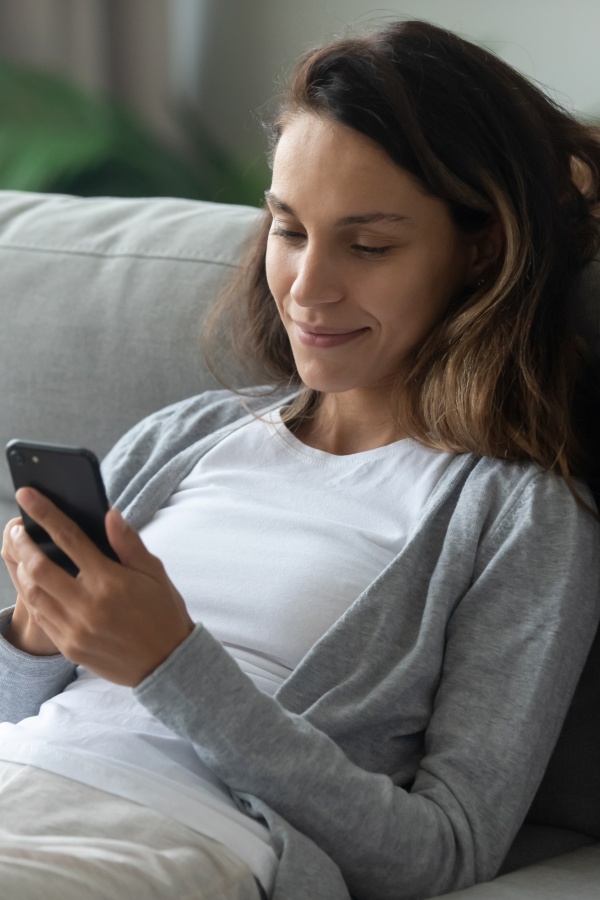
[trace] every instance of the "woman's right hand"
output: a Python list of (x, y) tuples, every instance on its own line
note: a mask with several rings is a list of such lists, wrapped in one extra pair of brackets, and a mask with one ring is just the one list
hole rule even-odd
[(59, 652), (55, 645), (30, 615), (21, 595), (16, 562), (12, 550), (11, 532), (13, 527), (24, 525), (21, 517), (9, 521), (4, 530), (2, 549), (0, 554), (6, 565), (12, 581), (17, 591), (17, 599), (10, 626), (3, 636), (14, 646), (21, 651), (37, 656), (54, 655)]

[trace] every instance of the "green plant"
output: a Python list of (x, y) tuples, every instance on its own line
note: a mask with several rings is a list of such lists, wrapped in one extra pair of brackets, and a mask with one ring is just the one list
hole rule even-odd
[(164, 145), (139, 123), (134, 115), (109, 100), (86, 93), (62, 78), (39, 71), (24, 69), (0, 62), (0, 189), (71, 193), (84, 196), (99, 195), (126, 196), (173, 196), (243, 203), (259, 203), (262, 192), (209, 137), (196, 122), (192, 142), (193, 162), (189, 162)]

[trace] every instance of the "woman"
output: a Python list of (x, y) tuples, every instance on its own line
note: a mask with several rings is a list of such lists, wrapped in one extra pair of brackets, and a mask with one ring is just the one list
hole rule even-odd
[[(17, 498), (81, 569), (75, 580), (54, 566), (31, 544), (18, 520), (6, 526), (3, 554), (18, 592), (17, 604), (2, 618), (3, 719), (1, 730), (2, 828), (15, 831), (12, 859), (31, 853), (40, 872), (46, 840), (76, 836), (44, 879), (45, 896), (70, 897), (75, 878), (90, 872), (95, 896), (196, 896), (304, 898), (423, 898), (493, 877), (531, 802), (561, 726), (600, 616), (599, 527), (591, 496), (579, 477), (591, 477), (590, 451), (573, 410), (582, 408), (586, 358), (570, 328), (572, 279), (598, 244), (592, 208), (599, 198), (600, 146), (589, 132), (515, 72), (477, 47), (427, 23), (409, 22), (311, 52), (296, 67), (274, 128), (273, 175), (263, 227), (242, 278), (249, 300), (241, 325), (239, 284), (218, 314), (217, 328), (235, 299), (236, 337), (275, 389), (203, 394), (153, 415), (122, 439), (103, 464), (113, 508), (106, 531), (122, 565), (106, 560), (48, 501), (28, 490)], [(91, 811), (84, 826), (32, 810), (40, 794), (62, 810), (64, 792)], [(1, 882), (22, 888), (29, 877), (3, 853)], [(180, 853), (175, 871), (164, 863), (169, 852)]]

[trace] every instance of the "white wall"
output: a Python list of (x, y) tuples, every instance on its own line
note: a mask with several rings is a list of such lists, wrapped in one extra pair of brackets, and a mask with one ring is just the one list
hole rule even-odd
[(209, 43), (203, 43), (203, 63), (197, 70), (196, 97), (201, 113), (212, 133), (235, 153), (251, 156), (262, 148), (262, 138), (251, 112), (260, 108), (276, 91), (276, 83), (298, 55), (306, 49), (352, 26), (375, 25), (397, 17), (425, 18), (485, 44), (520, 71), (542, 83), (557, 100), (585, 115), (600, 119), (600, 0), (388, 0), (384, 4), (375, 0), (171, 0), (184, 6), (195, 3), (210, 11), (211, 32)]
[(373, 24), (398, 17), (422, 18), (459, 32), (467, 37), (487, 44), (504, 59), (528, 76), (536, 79), (558, 91), (580, 111), (600, 116), (600, 0), (411, 0), (389, 0), (385, 3), (362, 0), (305, 0), (299, 4), (289, 0), (268, 0), (254, 4), (255, 8), (270, 7), (264, 21), (271, 23), (265, 39), (274, 46), (278, 45), (277, 35), (285, 34), (286, 48), (319, 40), (322, 34), (335, 32), (342, 24)]

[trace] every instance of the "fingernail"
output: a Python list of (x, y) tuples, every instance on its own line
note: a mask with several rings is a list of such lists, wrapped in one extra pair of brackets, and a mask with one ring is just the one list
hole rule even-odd
[(18, 540), (22, 533), (23, 527), (18, 525), (14, 525), (11, 529), (10, 533), (11, 537), (14, 541)]

